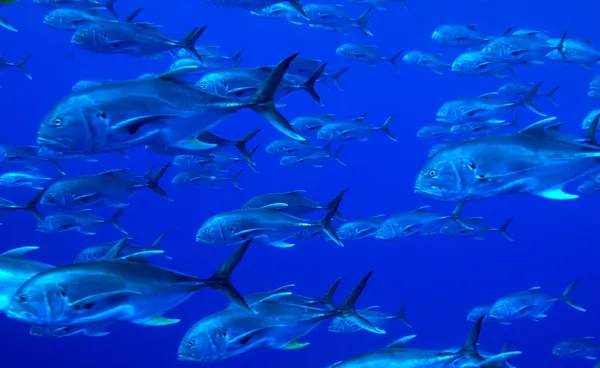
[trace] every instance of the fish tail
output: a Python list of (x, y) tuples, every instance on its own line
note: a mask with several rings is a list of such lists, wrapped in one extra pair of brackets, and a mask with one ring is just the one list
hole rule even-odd
[(536, 96), (543, 81), (540, 81), (535, 85), (521, 101), (516, 104), (517, 105), (523, 105), (536, 114), (545, 117), (548, 116), (540, 110), (533, 102), (533, 98)]
[(558, 45), (556, 46), (556, 50), (561, 54), (563, 61), (566, 61), (567, 59), (564, 48), (564, 44), (568, 33), (568, 30), (565, 30)]
[(397, 141), (397, 140), (393, 135), (389, 129), (389, 126), (391, 122), (392, 122), (396, 115), (396, 112), (388, 117), (379, 129), (388, 136), (389, 139), (393, 141)]
[(404, 301), (400, 309), (400, 310), (396, 316), (397, 319), (404, 323), (407, 327), (412, 328), (412, 326), (408, 320), (405, 315), (407, 300), (404, 300)]
[(510, 241), (514, 241), (514, 238), (508, 233), (507, 229), (511, 222), (512, 222), (513, 218), (512, 217), (508, 219), (498, 230), (506, 239)]
[(356, 302), (362, 292), (373, 272), (371, 271), (362, 278), (358, 285), (354, 288), (340, 307), (335, 310), (336, 314), (337, 315), (359, 327), (368, 331), (378, 334), (386, 334), (385, 330), (380, 329), (364, 318), (357, 313), (355, 307)]
[(576, 287), (579, 281), (580, 280), (576, 280), (567, 287), (563, 293), (561, 300), (563, 301), (570, 306), (575, 309), (582, 312), (586, 312), (586, 310), (582, 307), (577, 304), (572, 298), (572, 294)]
[(254, 161), (251, 154), (247, 150), (246, 145), (254, 136), (260, 132), (260, 130), (254, 130), (234, 143), (234, 145), (238, 151), (239, 151), (243, 158), (254, 171), (256, 164)]
[(336, 279), (327, 290), (323, 296), (323, 297), (319, 299), (314, 300), (309, 304), (321, 304), (329, 308), (334, 309), (335, 309), (335, 306), (333, 300), (333, 296), (335, 293), (340, 284), (343, 279), (343, 277), (339, 277), (341, 278)]
[(600, 146), (600, 145), (597, 141), (596, 136), (599, 120), (600, 122), (600, 114), (598, 114), (594, 119), (590, 125), (588, 129), (587, 135), (585, 140), (588, 144), (596, 146)]
[(243, 297), (233, 286), (230, 279), (232, 272), (239, 263), (245, 254), (250, 243), (252, 242), (253, 238), (250, 238), (242, 243), (228, 258), (210, 278), (206, 280), (203, 280), (202, 286), (208, 286), (224, 295), (234, 303), (249, 311), (256, 313), (250, 306)]
[[(510, 346), (512, 342), (512, 341), (509, 340), (509, 341), (505, 343), (502, 349), (501, 353), (505, 353), (509, 352)], [(509, 368), (516, 368), (509, 360), (508, 362), (508, 358), (504, 360), (504, 364)]]
[(239, 184), (237, 181), (237, 180), (239, 176), (244, 170), (245, 169), (239, 169), (230, 179), (231, 183), (232, 181), (233, 186), (240, 190), (244, 190), (243, 189)]
[(208, 26), (204, 26), (198, 29), (197, 27), (193, 29), (179, 42), (180, 46), (192, 54), (199, 61), (203, 62), (202, 58), (197, 51), (195, 47), (196, 43), (207, 27)]
[(364, 13), (360, 15), (358, 19), (356, 19), (356, 22), (358, 26), (365, 35), (369, 36), (373, 36), (373, 34), (369, 29), (367, 24), (370, 18), (369, 16), (372, 9), (372, 7), (369, 7)]
[(344, 145), (342, 144), (335, 152), (331, 154), (331, 158), (337, 159), (336, 160), (337, 162), (343, 166), (347, 166), (346, 165), (342, 160), (340, 157), (340, 153)]
[(338, 213), (338, 209), (344, 195), (348, 188), (347, 188), (338, 195), (334, 201), (333, 205), (329, 209), (327, 213), (321, 220), (319, 224), (323, 232), (337, 244), (342, 247), (344, 246), (334, 229), (332, 228), (331, 223), (332, 218)]
[(114, 7), (116, 0), (107, 0), (105, 4), (105, 7), (107, 11), (117, 19), (119, 19), (118, 15)]
[(395, 70), (399, 70), (398, 69), (396, 62), (399, 57), (403, 54), (404, 50), (402, 48), (400, 51), (388, 59), (387, 60), (391, 63)]
[(324, 70), (327, 65), (327, 63), (322, 64), (317, 70), (302, 86), (302, 87), (320, 106), (324, 106), (320, 97), (315, 89), (315, 84), (321, 76)]
[(521, 355), (523, 353), (519, 351), (514, 351), (510, 352), (503, 352), (499, 354), (489, 357), (483, 361), (475, 363), (476, 362), (471, 362), (461, 365), (460, 368), (476, 367), (479, 368), (490, 368), (499, 367), (503, 363), (510, 367), (514, 367), (507, 360), (515, 356)]
[(556, 87), (549, 92), (544, 94), (542, 94), (539, 96), (547, 97), (553, 105), (558, 107), (559, 105), (555, 99), (554, 96), (555, 92), (560, 88), (560, 85), (557, 85)]
[(128, 233), (121, 225), (119, 222), (119, 219), (126, 207), (120, 207), (109, 219), (101, 221), (104, 223), (109, 223), (122, 233), (127, 235)]
[(249, 107), (254, 111), (262, 116), (273, 125), (276, 129), (293, 139), (304, 141), (305, 139), (297, 133), (287, 120), (276, 108), (274, 102), (274, 95), (290, 64), (298, 54), (293, 54), (282, 61), (272, 70), (267, 78), (255, 94)]
[(305, 18), (307, 18), (307, 16), (304, 10), (301, 5), (301, 2), (298, 0), (288, 0), (289, 3)]
[[(324, 207), (329, 210), (334, 207), (336, 206), (337, 202), (341, 200), (342, 195), (349, 189), (345, 189), (339, 194), (331, 201)], [(345, 219), (339, 211), (336, 211), (335, 216), (339, 219), (343, 221), (347, 221)]]
[[(170, 201), (173, 201), (168, 195), (159, 185), (159, 181), (164, 175), (167, 170), (172, 163), (170, 162), (159, 169), (157, 173), (147, 179), (146, 186), (151, 190), (162, 197)], [(145, 174), (148, 175), (149, 173)]]
[(256, 165), (252, 158), (252, 157), (257, 151), (260, 145), (257, 145), (252, 148), (252, 149), (248, 154), (249, 159), (250, 157), (251, 162), (248, 162), (248, 164), (252, 170), (256, 173), (260, 173), (259, 172), (256, 167)]
[(20, 61), (13, 66), (15, 66), (20, 69), (23, 74), (29, 79), (32, 80), (32, 77), (26, 68), (25, 65), (32, 55), (33, 54), (28, 54)]
[(341, 91), (343, 90), (339, 80), (340, 76), (342, 75), (349, 70), (349, 68), (345, 68), (338, 71), (338, 72), (331, 75), (330, 76), (334, 83), (337, 88)]
[(159, 236), (153, 243), (150, 249), (155, 250), (161, 250), (161, 245), (165, 238), (168, 233), (168, 231), (166, 231), (159, 235)]
[(43, 221), (45, 217), (41, 214), (37, 208), (37, 206), (39, 202), (43, 196), (46, 190), (47, 189), (44, 189), (39, 192), (30, 200), (23, 206), (19, 208), (35, 216), (38, 220)]
[(152, 172), (153, 172), (156, 165), (153, 164), (142, 177), (143, 178), (147, 180), (150, 180), (152, 176)]

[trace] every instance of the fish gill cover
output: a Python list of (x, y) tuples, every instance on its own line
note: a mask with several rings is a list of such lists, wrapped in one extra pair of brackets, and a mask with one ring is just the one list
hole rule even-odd
[(400, 367), (404, 368), (529, 367), (593, 367), (600, 351), (595, 335), (600, 328), (597, 289), (600, 283), (597, 223), (600, 187), (600, 146), (597, 139), (600, 87), (597, 5), (594, 1), (566, 2), (474, 0), (457, 1), (385, 0), (312, 1), (226, 0), (143, 2), (132, 0), (0, 0), (0, 112), (0, 319), (2, 368), (49, 366), (74, 367), (171, 367), (202, 363), (220, 367)]

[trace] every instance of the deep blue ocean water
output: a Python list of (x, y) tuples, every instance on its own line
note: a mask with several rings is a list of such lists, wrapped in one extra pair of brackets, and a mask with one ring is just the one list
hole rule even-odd
[[(570, 37), (600, 40), (597, 1), (445, 1), (409, 0), (409, 12), (396, 3), (373, 13), (370, 25), (375, 37), (369, 38), (356, 31), (346, 36), (252, 16), (246, 10), (213, 6), (199, 1), (154, 1), (118, 0), (116, 7), (121, 15), (143, 6), (139, 20), (161, 24), (168, 35), (184, 34), (194, 26), (209, 25), (199, 44), (221, 46), (229, 55), (245, 47), (243, 65), (273, 64), (293, 53), (330, 62), (330, 70), (351, 66), (341, 80), (344, 91), (317, 86), (326, 107), (319, 107), (302, 92), (289, 96), (281, 110), (289, 119), (299, 115), (330, 113), (349, 118), (368, 112), (368, 121), (379, 126), (391, 113), (398, 113), (391, 129), (399, 141), (394, 143), (377, 133), (368, 142), (347, 144), (341, 154), (348, 167), (330, 163), (324, 168), (285, 168), (263, 150), (268, 142), (281, 136), (256, 114), (244, 111), (231, 116), (214, 132), (235, 139), (256, 128), (263, 130), (254, 140), (262, 145), (256, 156), (259, 175), (246, 168), (240, 178), (241, 192), (225, 183), (218, 189), (173, 186), (169, 182), (175, 170), (167, 173), (164, 187), (175, 201), (171, 203), (146, 190), (136, 193), (121, 222), (139, 244), (149, 244), (163, 231), (172, 230), (163, 244), (173, 261), (158, 260), (160, 264), (195, 276), (208, 276), (232, 250), (201, 245), (193, 240), (198, 227), (211, 215), (237, 208), (257, 194), (304, 189), (317, 201), (327, 202), (345, 187), (350, 188), (340, 208), (347, 218), (397, 213), (429, 204), (436, 212), (450, 212), (455, 204), (430, 201), (413, 194), (413, 182), (432, 142), (417, 139), (416, 130), (435, 121), (435, 111), (444, 101), (495, 91), (506, 79), (459, 77), (450, 72), (440, 75), (399, 62), (399, 72), (384, 63), (374, 67), (351, 63), (334, 54), (337, 47), (345, 41), (379, 45), (385, 55), (394, 55), (399, 49), (441, 52), (450, 60), (462, 51), (438, 46), (430, 38), (435, 27), (444, 23), (476, 23), (483, 34), (498, 34), (510, 26), (545, 30), (556, 38), (567, 28)], [(485, 323), (480, 341), (482, 350), (497, 352), (508, 339), (524, 354), (512, 360), (517, 367), (576, 368), (593, 366), (593, 361), (560, 359), (550, 354), (555, 343), (564, 339), (596, 335), (600, 328), (600, 268), (597, 231), (600, 199), (592, 196), (564, 202), (524, 196), (507, 196), (469, 204), (464, 212), (498, 225), (513, 216), (510, 232), (516, 241), (509, 242), (498, 234), (491, 234), (483, 241), (437, 236), (409, 238), (396, 242), (350, 241), (343, 249), (325, 241), (298, 241), (292, 249), (279, 249), (254, 243), (233, 276), (233, 282), (243, 293), (260, 292), (293, 283), (298, 293), (319, 297), (336, 277), (345, 276), (338, 300), (369, 270), (376, 271), (360, 300), (360, 306), (376, 305), (393, 314), (405, 298), (412, 331), (396, 321), (389, 325), (387, 335), (329, 333), (325, 324), (303, 339), (312, 345), (297, 351), (257, 350), (217, 364), (221, 367), (324, 367), (343, 359), (384, 346), (401, 335), (418, 334), (411, 347), (444, 348), (462, 345), (470, 327), (465, 316), (472, 307), (487, 304), (506, 294), (538, 286), (546, 293), (558, 296), (571, 281), (581, 280), (573, 298), (589, 311), (582, 314), (559, 302), (549, 312), (549, 317), (537, 323), (527, 320), (507, 326)], [(35, 144), (36, 132), (43, 115), (81, 79), (124, 79), (168, 69), (170, 56), (155, 61), (123, 55), (99, 55), (80, 50), (70, 44), (71, 33), (53, 30), (41, 23), (48, 9), (23, 0), (0, 8), (0, 14), (20, 30), (17, 34), (0, 29), (1, 55), (15, 61), (32, 52), (28, 67), (34, 79), (29, 81), (16, 69), (0, 73), (0, 144)], [(227, 305), (224, 297), (205, 289), (165, 316), (182, 319), (178, 325), (145, 328), (123, 323), (115, 325), (107, 337), (97, 338), (78, 336), (55, 340), (30, 336), (28, 326), (0, 317), (2, 368), (39, 367), (175, 367), (189, 364), (177, 361), (176, 350), (183, 334), (195, 321)], [(566, 130), (577, 132), (584, 116), (597, 105), (587, 97), (587, 85), (596, 72), (574, 65), (548, 62), (540, 66), (520, 66), (515, 70), (520, 81), (544, 81), (545, 88), (561, 85), (556, 97), (561, 107), (540, 101), (544, 110), (566, 122)], [(92, 237), (76, 233), (46, 234), (35, 232), (35, 219), (21, 212), (6, 219), (0, 229), (1, 250), (32, 244), (42, 247), (29, 257), (57, 265), (69, 263), (82, 248), (122, 236), (108, 225)], [(103, 155), (100, 163), (63, 162), (67, 173), (85, 174), (126, 167), (143, 174), (152, 164), (164, 164), (170, 159), (141, 149), (129, 150), (129, 160), (114, 154)], [(19, 202), (25, 201), (35, 193), (28, 189), (1, 189), (0, 196)], [(520, 114), (520, 127), (535, 121), (538, 117), (526, 110)], [(359, 15), (365, 6), (345, 4), (346, 11)], [(109, 215), (112, 209), (100, 209), (98, 214)]]

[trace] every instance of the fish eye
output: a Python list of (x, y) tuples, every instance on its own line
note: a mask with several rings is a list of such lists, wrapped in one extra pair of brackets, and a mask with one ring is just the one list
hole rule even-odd
[(67, 295), (66, 291), (62, 290), (60, 293), (60, 294), (62, 297), (66, 297)]
[(103, 37), (106, 38), (108, 37), (106, 32), (105, 34), (104, 32)]
[(22, 294), (18, 296), (18, 301), (21, 302), (27, 302), (29, 299), (27, 295), (28, 294)]
[(209, 234), (210, 232), (211, 231), (207, 228), (203, 229), (203, 231), (205, 234)]
[(108, 116), (104, 113), (98, 113), (97, 112), (96, 117), (104, 119), (108, 118), (106, 117)]
[(57, 118), (55, 120), (54, 118), (53, 125), (56, 126), (62, 126), (62, 123), (61, 119)]
[(192, 339), (188, 341), (187, 346), (190, 347), (190, 348), (195, 346), (195, 340)]
[(203, 89), (206, 87), (205, 83), (200, 83), (199, 87)]
[(227, 333), (228, 332), (224, 331), (220, 334), (224, 337), (227, 337)]
[(436, 172), (434, 169), (432, 169), (426, 174), (430, 177), (432, 177), (436, 176), (437, 173)]

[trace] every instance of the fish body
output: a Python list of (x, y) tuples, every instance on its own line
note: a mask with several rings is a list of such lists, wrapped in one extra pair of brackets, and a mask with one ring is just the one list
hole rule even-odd
[(127, 232), (118, 222), (119, 217), (124, 209), (124, 207), (118, 210), (110, 219), (104, 219), (89, 212), (89, 209), (72, 212), (59, 212), (44, 217), (37, 225), (36, 230), (45, 233), (53, 233), (68, 232), (72, 231), (79, 232), (85, 235), (95, 235), (97, 226), (108, 223), (112, 225), (118, 230), (127, 235)]
[(447, 63), (443, 58), (445, 56), (442, 54), (434, 54), (421, 51), (411, 51), (402, 56), (405, 63), (419, 67), (429, 69), (438, 74), (442, 74), (443, 71), (452, 67), (452, 65)]
[(143, 182), (125, 169), (113, 170), (97, 174), (63, 178), (56, 181), (46, 189), (41, 200), (42, 205), (69, 210), (94, 208), (98, 206), (121, 207), (125, 206), (129, 197), (143, 188), (149, 188), (164, 197), (169, 198), (166, 194), (158, 185), (158, 180), (165, 174), (168, 164), (152, 177), (148, 177), (147, 181)]
[(589, 89), (588, 96), (591, 98), (599, 99), (600, 97), (600, 75), (598, 75), (591, 80), (589, 84)]
[(385, 122), (381, 126), (377, 126), (367, 123), (362, 120), (332, 122), (325, 125), (318, 131), (317, 136), (318, 139), (329, 141), (366, 141), (373, 132), (381, 131), (389, 137), (392, 141), (397, 141), (389, 129), (389, 126), (395, 117), (395, 113), (387, 118)]
[[(92, 262), (100, 260), (106, 256), (120, 241), (115, 242), (111, 242), (99, 244), (91, 247), (86, 248), (79, 252), (73, 263)], [(126, 243), (121, 246), (119, 254), (120, 257), (125, 257), (134, 254), (147, 251), (161, 251), (160, 247), (168, 232), (164, 232), (154, 242), (151, 247), (148, 248), (137, 245)], [(169, 259), (163, 252), (162, 255)], [(143, 258), (137, 261), (144, 261)]]
[(507, 76), (507, 73), (512, 75), (514, 63), (506, 62), (491, 62), (482, 56), (481, 51), (469, 51), (458, 56), (453, 62), (451, 66), (451, 71), (462, 76), (495, 76), (499, 78), (503, 78)]
[(445, 140), (451, 138), (451, 130), (452, 126), (448, 125), (440, 124), (434, 125), (427, 125), (419, 129), (417, 133), (417, 137), (424, 139), (440, 139)]
[(591, 360), (596, 360), (599, 352), (600, 352), (600, 345), (594, 342), (594, 337), (583, 337), (585, 338), (565, 340), (558, 343), (554, 346), (552, 353), (557, 356), (569, 358), (574, 357), (582, 357)]
[(344, 33), (349, 33), (352, 29), (359, 28), (366, 36), (372, 36), (371, 32), (366, 25), (369, 18), (370, 8), (357, 18), (353, 18), (344, 11), (342, 5), (324, 4), (317, 4), (311, 3), (303, 6), (305, 14), (309, 21), (309, 26), (313, 28), (328, 30)]
[(118, 22), (118, 20), (104, 13), (82, 9), (70, 8), (57, 8), (50, 11), (44, 18), (44, 24), (45, 24), (55, 29), (64, 30), (76, 30), (83, 25), (90, 23), (109, 22), (113, 21)]
[(96, 0), (34, 0), (34, 3), (46, 7), (54, 9), (61, 8), (66, 8), (84, 10), (90, 11), (97, 10), (107, 10), (114, 18), (118, 18), (118, 17), (114, 9), (114, 5), (115, 1), (111, 0), (105, 2), (101, 2)]
[[(252, 198), (243, 205), (241, 209), (253, 209), (262, 208), (266, 206), (274, 205), (273, 211), (281, 211), (291, 215), (303, 218), (318, 210), (328, 210), (336, 204), (337, 198), (327, 204), (320, 204), (305, 197), (304, 196), (305, 190), (297, 190), (283, 193), (270, 193), (257, 196)], [(287, 206), (276, 206), (279, 204), (284, 204)]]
[(404, 212), (387, 218), (380, 226), (375, 235), (375, 239), (386, 240), (392, 240), (405, 237), (419, 235), (430, 235), (435, 233), (448, 217), (437, 214), (426, 210), (427, 206), (411, 211)]
[(24, 257), (27, 253), (38, 248), (34, 246), (29, 246), (10, 250), (0, 254), (0, 312), (6, 313), (11, 300), (18, 289), (28, 280), (37, 274), (46, 270), (53, 268), (54, 266), (39, 262), (30, 260)]
[(594, 146), (557, 139), (545, 132), (546, 125), (555, 119), (551, 118), (535, 123), (515, 134), (487, 137), (466, 141), (452, 145), (430, 157), (418, 175), (415, 184), (415, 193), (444, 201), (470, 201), (493, 197), (505, 194), (528, 194), (556, 200), (576, 199), (576, 195), (564, 193), (561, 188), (571, 181), (596, 171), (600, 162), (600, 150)]
[(93, 87), (107, 84), (115, 82), (112, 80), (106, 79), (108, 80), (82, 80), (78, 82), (72, 86), (72, 91), (77, 92), (83, 90)]
[(280, 139), (273, 141), (266, 147), (266, 151), (268, 154), (280, 156), (296, 156), (309, 155), (318, 151), (323, 150), (327, 150), (328, 146), (320, 146), (316, 144), (310, 142), (304, 141), (299, 141), (291, 139)]
[(304, 24), (307, 20), (298, 9), (288, 2), (278, 2), (280, 3), (273, 4), (260, 9), (255, 9), (251, 11), (251, 14), (264, 18), (271, 19), (284, 19), (291, 23), (296, 25), (300, 25)]
[(565, 40), (566, 32), (558, 44), (553, 44), (545, 40), (532, 35), (510, 35), (498, 37), (492, 40), (482, 49), (481, 54), (484, 58), (491, 62), (528, 63), (541, 63), (547, 54), (554, 50), (558, 50), (562, 54), (562, 46)]
[(536, 321), (547, 317), (546, 312), (558, 301), (563, 301), (575, 309), (579, 311), (585, 312), (585, 309), (578, 305), (571, 299), (571, 295), (577, 285), (577, 281), (568, 286), (561, 297), (554, 297), (543, 294), (539, 291), (540, 287), (534, 287), (522, 292), (511, 294), (501, 298), (494, 302), (491, 306), (487, 318), (492, 321), (498, 322), (504, 324), (509, 324), (512, 322), (523, 319), (528, 319)]
[(354, 60), (368, 64), (373, 66), (378, 63), (383, 61), (392, 63), (393, 68), (397, 70), (396, 59), (401, 56), (402, 51), (389, 58), (384, 56), (378, 51), (378, 47), (374, 45), (365, 45), (353, 43), (344, 43), (336, 49), (336, 54), (352, 60)]
[(489, 38), (482, 35), (478, 32), (476, 25), (445, 24), (440, 26), (435, 29), (431, 37), (433, 40), (442, 45), (451, 47), (470, 48), (476, 48), (483, 45), (489, 41)]
[(250, 108), (261, 114), (283, 131), (290, 131), (289, 136), (301, 140), (305, 139), (295, 133), (287, 121), (275, 109), (270, 103), (273, 95), (289, 63), (296, 56), (291, 56), (284, 60), (270, 75), (252, 100), (240, 101), (222, 97), (200, 91), (179, 78), (181, 72), (169, 72), (153, 78), (132, 80), (116, 82), (75, 92), (58, 102), (45, 116), (38, 132), (38, 143), (42, 146), (72, 154), (89, 154), (121, 150), (135, 146), (152, 145), (185, 148), (192, 146), (198, 149), (197, 135), (201, 132), (215, 126), (227, 116), (245, 108)]
[(207, 279), (201, 279), (180, 273), (145, 262), (130, 262), (135, 258), (149, 258), (148, 252), (142, 252), (122, 258), (117, 258), (120, 246), (127, 242), (125, 237), (102, 261), (78, 263), (63, 266), (39, 273), (21, 286), (12, 299), (9, 307), (8, 316), (13, 319), (33, 325), (54, 327), (117, 322), (123, 321), (146, 326), (161, 326), (179, 322), (160, 316), (185, 301), (198, 290), (207, 287), (212, 287), (249, 309), (251, 309), (230, 283), (230, 275), (248, 247), (249, 241), (237, 249), (213, 276)]
[(236, 174), (231, 177), (227, 177), (221, 174), (214, 173), (208, 170), (190, 170), (177, 173), (172, 180), (172, 184), (183, 185), (194, 185), (192, 186), (204, 185), (210, 188), (215, 188), (219, 182), (228, 181), (232, 183), (237, 189), (242, 189), (236, 180), (243, 170), (243, 169), (237, 172)]
[(45, 176), (46, 175), (33, 171), (28, 172), (7, 172), (0, 175), (0, 186), (9, 187), (19, 187), (23, 186), (28, 187), (39, 190), (44, 189), (49, 182), (56, 179)]
[(325, 151), (321, 150), (308, 155), (294, 156), (285, 156), (281, 157), (280, 162), (280, 166), (300, 166), (315, 167), (319, 168), (323, 167), (324, 163), (333, 159), (337, 161), (340, 165), (344, 166), (346, 165), (341, 159), (339, 155), (341, 150), (345, 146), (341, 145), (335, 152)]
[(375, 237), (377, 231), (386, 219), (384, 215), (380, 215), (367, 218), (361, 218), (346, 222), (337, 228), (336, 232), (340, 238), (345, 241), (356, 240)]

